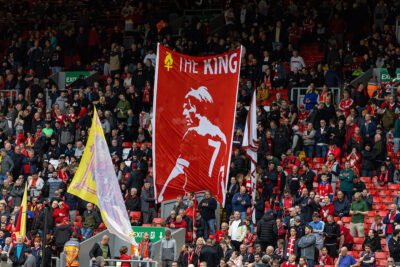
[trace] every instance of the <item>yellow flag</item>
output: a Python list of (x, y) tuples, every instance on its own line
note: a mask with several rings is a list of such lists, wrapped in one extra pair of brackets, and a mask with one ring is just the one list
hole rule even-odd
[(121, 239), (137, 247), (125, 204), (120, 189), (108, 147), (101, 124), (100, 120), (95, 109), (91, 128), (82, 158), (77, 171), (69, 187), (67, 192), (77, 196), (84, 200), (95, 204), (99, 207), (103, 221), (110, 232), (116, 235)]
[[(93, 172), (95, 165), (95, 151), (94, 136), (95, 128), (99, 127), (102, 132), (101, 125), (96, 124), (95, 116), (94, 116), (91, 129), (90, 130), (87, 142), (79, 166), (69, 187), (67, 191), (69, 193), (77, 196), (86, 201), (94, 204), (98, 206), (98, 201), (97, 197), (96, 184), (93, 178)], [(97, 114), (96, 111), (93, 113)]]
[(23, 237), (25, 241), (26, 233), (26, 226), (27, 206), (27, 188), (28, 186), (26, 182), (25, 186), (23, 198), (22, 200), (18, 218), (15, 230), (15, 237), (17, 240), (18, 236), (23, 236)]

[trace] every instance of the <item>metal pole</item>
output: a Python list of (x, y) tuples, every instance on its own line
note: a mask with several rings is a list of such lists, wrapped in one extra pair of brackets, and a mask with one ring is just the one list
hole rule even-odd
[(44, 226), (42, 236), (42, 258), (41, 267), (43, 267), (45, 266), (45, 262), (43, 258), (44, 254), (44, 250), (46, 245), (46, 241), (47, 225), (47, 213), (48, 211), (46, 205), (44, 208)]

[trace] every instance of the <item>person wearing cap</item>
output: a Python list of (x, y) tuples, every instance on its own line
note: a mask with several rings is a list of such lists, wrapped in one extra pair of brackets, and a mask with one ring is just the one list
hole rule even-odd
[(143, 224), (151, 224), (152, 220), (157, 217), (156, 207), (155, 203), (155, 199), (154, 190), (149, 179), (146, 178), (146, 179), (143, 190), (141, 192), (141, 209), (143, 216)]

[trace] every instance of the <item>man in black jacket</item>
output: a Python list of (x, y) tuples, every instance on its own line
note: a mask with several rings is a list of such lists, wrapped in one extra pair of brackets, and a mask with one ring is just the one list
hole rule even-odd
[(398, 229), (397, 229), (393, 231), (393, 233), (392, 238), (389, 240), (388, 245), (390, 253), (390, 257), (392, 257), (396, 263), (400, 262), (400, 238), (399, 240), (400, 234), (400, 230)]
[(209, 239), (208, 239), (205, 245), (201, 248), (200, 255), (200, 262), (206, 262), (207, 264), (207, 266), (218, 266), (219, 262), (219, 258), (217, 249), (214, 249), (216, 248), (212, 246), (212, 241)]
[(140, 199), (137, 194), (137, 189), (133, 187), (130, 191), (130, 195), (128, 197), (125, 201), (126, 209), (127, 207), (128, 212), (135, 211), (139, 211), (141, 210), (141, 206)]
[[(95, 243), (89, 253), (89, 255), (93, 262), (94, 261), (100, 261), (98, 257), (102, 257), (104, 259), (109, 259), (111, 258), (111, 254), (109, 244), (108, 246), (109, 241), (109, 237), (108, 235), (104, 235), (102, 238), (101, 242), (99, 242)], [(106, 254), (103, 252), (103, 248), (108, 250)]]
[[(11, 249), (9, 253), (9, 257), (12, 262), (12, 266), (14, 267), (18, 267), (24, 264), (26, 257), (24, 252), (26, 248), (28, 248), (29, 247), (25, 244), (24, 243), (24, 237), (22, 236), (18, 236), (17, 239), (17, 244), (11, 248)], [(18, 252), (19, 250), (19, 254)]]
[(215, 211), (217, 208), (217, 201), (213, 198), (210, 190), (206, 190), (204, 197), (199, 204), (198, 207), (201, 213), (201, 215), (204, 220), (204, 238), (208, 240), (208, 230), (210, 235), (215, 235)]
[(257, 228), (257, 236), (260, 242), (261, 248), (264, 252), (267, 246), (275, 245), (275, 236), (277, 236), (278, 231), (275, 219), (273, 216), (273, 212), (272, 210), (268, 210), (267, 212), (259, 222), (258, 221)]

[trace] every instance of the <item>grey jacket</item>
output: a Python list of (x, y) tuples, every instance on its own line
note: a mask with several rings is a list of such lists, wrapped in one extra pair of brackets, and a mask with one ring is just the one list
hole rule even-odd
[(307, 139), (303, 139), (303, 144), (304, 146), (315, 145), (315, 137), (316, 131), (313, 129), (308, 135), (308, 131), (306, 129), (303, 133), (303, 137), (305, 136), (309, 137)]
[(14, 163), (11, 158), (10, 156), (6, 155), (1, 157), (1, 170), (0, 175), (6, 175), (7, 172), (9, 172), (11, 173), (14, 167)]
[(29, 255), (26, 260), (24, 264), (24, 267), (36, 267), (36, 260), (35, 256), (31, 255)]
[(175, 261), (176, 259), (177, 254), (176, 247), (176, 241), (172, 237), (168, 240), (165, 238), (163, 238), (161, 242), (160, 253), (160, 257), (161, 261), (167, 260), (171, 261)]
[[(141, 211), (144, 212), (149, 212), (149, 207), (150, 202), (154, 202), (155, 200), (154, 194), (154, 190), (151, 186), (149, 190), (143, 189), (141, 193)], [(150, 196), (151, 194), (151, 198)]]
[(311, 260), (314, 260), (315, 247), (316, 243), (316, 239), (315, 235), (309, 234), (310, 235), (306, 235), (300, 238), (298, 245), (301, 249), (301, 256)]

